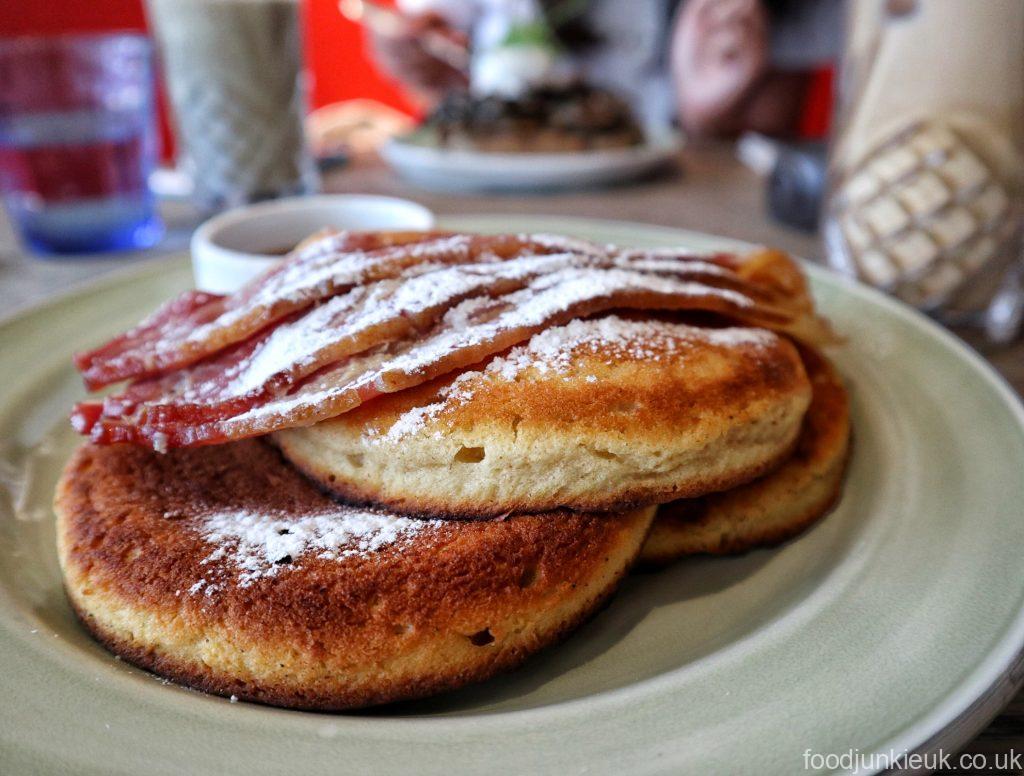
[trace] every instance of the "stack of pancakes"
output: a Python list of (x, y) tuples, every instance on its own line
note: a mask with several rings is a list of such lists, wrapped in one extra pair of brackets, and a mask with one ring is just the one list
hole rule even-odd
[[(196, 294), (179, 299), (127, 334), (77, 360), (91, 385), (133, 378), (121, 394), (76, 408), (75, 427), (93, 438), (68, 463), (56, 497), (60, 556), (70, 600), (85, 626), (115, 653), (164, 676), (212, 692), (294, 708), (343, 709), (428, 695), (489, 677), (566, 636), (606, 602), (633, 564), (662, 565), (693, 553), (736, 553), (791, 537), (829, 510), (840, 489), (850, 432), (846, 391), (817, 346), (833, 338), (814, 313), (799, 269), (776, 253), (741, 258), (646, 254), (552, 238), (334, 235), (296, 252), (288, 270), (225, 299)], [(422, 298), (401, 308), (400, 295), (433, 272), (501, 272), (504, 285), (518, 261), (534, 273), (473, 298), (454, 294), (429, 316)], [(554, 276), (534, 262), (545, 256), (589, 289), (542, 319), (531, 317)], [(364, 336), (366, 315), (388, 331), (339, 357), (340, 342)], [(315, 319), (317, 337), (291, 335)]]

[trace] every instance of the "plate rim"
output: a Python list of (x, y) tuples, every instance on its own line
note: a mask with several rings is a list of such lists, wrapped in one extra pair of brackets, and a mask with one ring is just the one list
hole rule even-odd
[(417, 145), (393, 137), (380, 150), (381, 159), (399, 176), (422, 189), (453, 193), (491, 192), (495, 193), (563, 191), (575, 187), (589, 188), (611, 186), (641, 177), (677, 159), (686, 141), (681, 133), (665, 133), (637, 146), (565, 152), (487, 152), (470, 149), (451, 149)]
[[(36, 314), (44, 310), (60, 306), (78, 297), (101, 291), (106, 286), (126, 282), (153, 275), (158, 275), (168, 271), (168, 266), (177, 262), (189, 262), (190, 252), (187, 248), (167, 252), (156, 256), (142, 257), (123, 266), (111, 269), (98, 275), (79, 279), (58, 290), (41, 298), (18, 304), (0, 313), (0, 329), (16, 323), (18, 319)], [(30, 261), (48, 261), (29, 257)]]
[(603, 148), (594, 148), (571, 151), (549, 152), (499, 152), (483, 151), (467, 148), (446, 148), (414, 143), (400, 136), (389, 138), (382, 147), (382, 156), (391, 164), (386, 155), (393, 149), (399, 149), (403, 153), (419, 153), (436, 157), (440, 161), (450, 161), (454, 159), (460, 162), (485, 160), (497, 163), (515, 163), (525, 161), (551, 163), (582, 157), (590, 160), (600, 157), (611, 157), (622, 158), (660, 154), (676, 153), (686, 144), (686, 137), (682, 131), (667, 129), (646, 135), (644, 141), (638, 145)]

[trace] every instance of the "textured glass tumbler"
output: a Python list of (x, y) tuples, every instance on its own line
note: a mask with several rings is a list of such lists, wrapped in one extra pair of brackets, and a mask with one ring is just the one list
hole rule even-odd
[(155, 132), (151, 44), (145, 37), (130, 34), (14, 38), (0, 41), (0, 182), (6, 206), (26, 245), (43, 253), (78, 253), (149, 247), (158, 241), (163, 232), (147, 182), (155, 162)]
[(837, 268), (897, 296), (953, 326), (980, 326), (993, 343), (1007, 342), (1019, 334), (1024, 313), (1021, 251), (1024, 180), (1024, 5), (1018, 0), (990, 0), (966, 5), (958, 0), (861, 0), (850, 5), (836, 134), (831, 151), (829, 188), (823, 226), (829, 261)]
[(173, 108), (183, 167), (193, 180), (195, 203), (205, 210), (216, 210), (259, 200), (312, 192), (317, 186), (316, 170), (304, 139), (305, 92), (302, 68), (298, 6), (297, 0), (147, 0), (149, 16), (160, 47), (162, 65)]

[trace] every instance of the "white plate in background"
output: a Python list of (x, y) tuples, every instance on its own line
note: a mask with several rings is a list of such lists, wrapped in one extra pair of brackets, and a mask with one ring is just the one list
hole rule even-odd
[(427, 189), (452, 192), (497, 191), (526, 192), (590, 187), (627, 182), (650, 173), (674, 159), (682, 146), (682, 137), (675, 131), (650, 132), (647, 141), (638, 146), (557, 153), (500, 153), (444, 148), (399, 138), (389, 141), (380, 152), (386, 162), (406, 180)]

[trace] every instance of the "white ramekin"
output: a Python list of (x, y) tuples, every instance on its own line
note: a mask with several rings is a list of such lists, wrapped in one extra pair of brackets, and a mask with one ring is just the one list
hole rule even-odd
[(285, 252), (317, 230), (327, 227), (350, 230), (431, 229), (435, 222), (433, 212), (413, 201), (383, 196), (354, 194), (297, 197), (266, 202), (227, 211), (205, 222), (193, 234), (190, 245), (195, 282), (198, 289), (223, 294), (235, 291), (246, 282), (276, 264)]

